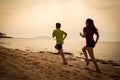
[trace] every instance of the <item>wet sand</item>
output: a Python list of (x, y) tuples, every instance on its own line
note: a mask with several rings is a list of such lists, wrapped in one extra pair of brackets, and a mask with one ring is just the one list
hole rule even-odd
[(38, 52), (24, 51), (17, 49), (13, 49), (7, 48), (0, 46), (0, 80), (120, 80), (120, 67), (116, 67), (109, 64), (103, 64), (98, 62), (98, 64), (101, 70), (101, 73), (99, 73), (95, 72), (95, 68), (92, 62), (90, 64), (87, 68), (84, 61), (82, 61), (78, 58), (72, 58), (66, 55), (66, 58), (68, 62), (68, 65), (64, 65), (62, 62), (61, 56), (59, 55), (52, 54), (51, 52)]

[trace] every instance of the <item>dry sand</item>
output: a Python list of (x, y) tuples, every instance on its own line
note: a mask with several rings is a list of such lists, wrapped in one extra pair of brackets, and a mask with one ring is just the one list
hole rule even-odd
[(108, 64), (104, 64), (98, 63), (99, 66), (101, 70), (101, 73), (97, 73), (95, 72), (95, 68), (92, 63), (87, 67), (85, 66), (85, 62), (80, 60), (81, 59), (75, 58), (77, 59), (73, 59), (69, 57), (67, 57), (68, 65), (66, 65), (62, 64), (61, 56), (59, 55), (52, 54), (48, 52), (49, 53), (31, 52), (27, 52), (17, 49), (11, 49), (0, 46), (0, 80), (120, 80), (120, 68), (115, 67)]

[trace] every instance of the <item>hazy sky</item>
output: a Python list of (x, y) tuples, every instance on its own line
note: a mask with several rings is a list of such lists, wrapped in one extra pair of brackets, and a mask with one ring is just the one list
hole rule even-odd
[(87, 18), (91, 18), (93, 19), (96, 26), (99, 29), (100, 37), (101, 40), (120, 41), (120, 17), (120, 0), (0, 0), (0, 32), (3, 32), (11, 36), (18, 37), (35, 37), (43, 35), (47, 35), (50, 36), (54, 28), (55, 30), (55, 24), (56, 22), (60, 22), (62, 25), (62, 29), (68, 33), (68, 37), (73, 39), (80, 38), (79, 35), (80, 32), (82, 32), (82, 28), (85, 27), (85, 21)]

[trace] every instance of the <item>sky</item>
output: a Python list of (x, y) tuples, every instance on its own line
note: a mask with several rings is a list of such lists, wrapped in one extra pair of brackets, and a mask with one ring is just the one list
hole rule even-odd
[(83, 27), (85, 27), (85, 22), (87, 18), (89, 18), (93, 19), (96, 27), (98, 28), (100, 36), (100, 40), (107, 41), (120, 41), (120, 36), (119, 38), (120, 32), (120, 8), (120, 4), (119, 6), (120, 0), (0, 0), (0, 32), (6, 33), (7, 35), (15, 37), (23, 38), (38, 37), (42, 35), (43, 36), (51, 36), (52, 32), (55, 28), (55, 24), (58, 22), (60, 22), (62, 26), (61, 29), (68, 33), (68, 38), (71, 39), (83, 39), (81, 38), (80, 38), (79, 33), (83, 31)]

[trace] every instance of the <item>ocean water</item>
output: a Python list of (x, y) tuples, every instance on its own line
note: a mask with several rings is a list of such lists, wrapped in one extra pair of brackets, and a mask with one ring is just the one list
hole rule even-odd
[[(54, 47), (54, 46), (56, 43), (54, 39), (39, 39), (35, 38), (37, 39), (29, 38), (24, 39), (20, 38), (1, 38), (0, 41), (0, 45), (10, 48), (25, 50), (29, 50), (35, 52), (44, 51), (57, 52)], [(107, 60), (111, 60), (115, 62), (120, 64), (120, 42), (111, 42), (103, 41), (99, 41), (94, 49), (94, 54), (97, 59)], [(82, 56), (79, 54), (83, 51), (81, 50), (84, 45), (85, 47), (85, 41), (82, 41), (78, 39), (79, 40), (65, 40), (63, 47), (65, 53), (66, 52), (70, 52), (74, 54), (74, 55), (80, 57), (78, 56)]]

